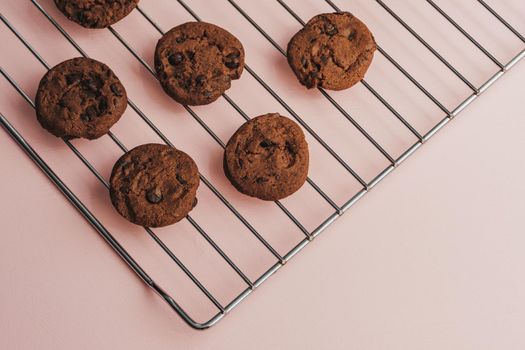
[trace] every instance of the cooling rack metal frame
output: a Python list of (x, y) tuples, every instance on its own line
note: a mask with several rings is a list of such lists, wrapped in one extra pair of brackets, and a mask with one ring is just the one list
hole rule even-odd
[[(376, 99), (416, 137), (417, 141), (395, 159), (341, 106), (324, 89), (318, 89), (325, 99), (366, 138), (388, 161), (389, 165), (369, 182), (364, 181), (353, 168), (291, 108), (273, 88), (247, 64), (246, 71), (334, 158), (363, 187), (340, 206), (309, 177), (307, 183), (335, 210), (311, 232), (279, 201), (274, 203), (297, 227), (305, 236), (288, 254), (281, 255), (226, 198), (205, 176), (199, 175), (202, 182), (275, 258), (276, 262), (255, 280), (251, 280), (192, 217), (188, 215), (187, 220), (246, 284), (246, 288), (226, 305), (222, 305), (214, 296), (152, 230), (145, 228), (146, 232), (216, 307), (218, 312), (206, 322), (196, 322), (184, 308), (155, 281), (147, 273), (60, 178), (0, 111), (0, 123), (7, 132), (59, 189), (71, 203), (142, 280), (150, 287), (193, 328), (204, 329), (213, 326), (314, 239), (390, 173), (489, 88), (525, 56), (525, 46), (513, 59), (505, 63), (498, 60), (466, 30), (432, 0), (424, 0), (456, 30), (478, 48), (497, 68), (496, 72), (479, 87), (474, 85), (417, 32), (382, 0), (375, 0), (386, 12), (443, 64), (472, 91), (471, 95), (450, 111), (383, 48), (378, 43), (378, 52), (446, 115), (426, 133), (421, 135), (370, 83), (363, 79), (361, 83)], [(233, 0), (225, 0), (258, 31), (260, 35), (285, 57), (286, 53), (268, 33)], [(89, 56), (52, 16), (35, 0), (29, 0), (40, 12), (83, 57)], [(0, 18), (4, 24), (47, 70), (51, 67), (1, 12)], [(521, 41), (525, 44), (525, 37), (483, 0), (473, 0), (479, 4)], [(141, 110), (130, 98), (128, 104), (165, 144), (175, 146)], [(66, 145), (104, 186), (108, 188), (108, 183), (76, 147), (67, 140), (63, 140)], [(155, 72), (114, 28), (108, 27), (109, 30), (156, 80)], [(188, 114), (224, 149), (225, 144), (191, 107), (183, 106)], [(34, 102), (4, 68), (0, 68), (1, 74), (22, 97), (34, 108)], [(288, 5), (282, 0), (275, 0), (293, 19), (304, 26), (304, 20)], [(231, 97), (224, 93), (223, 97), (245, 120), (249, 120), (248, 116)], [(162, 35), (164, 30), (139, 6), (137, 11)], [(197, 22), (201, 20), (197, 13), (183, 0), (176, 0)], [(110, 131), (109, 136), (124, 153), (127, 147)], [(323, 0), (336, 11), (341, 11), (333, 0)]]

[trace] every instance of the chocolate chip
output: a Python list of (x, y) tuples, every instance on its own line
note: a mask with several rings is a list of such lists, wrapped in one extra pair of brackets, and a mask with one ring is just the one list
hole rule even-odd
[(322, 56), (320, 58), (322, 63), (325, 64), (326, 64), (327, 60), (328, 62), (328, 57), (324, 55), (320, 55)]
[(189, 59), (192, 60), (194, 59), (195, 53), (194, 51), (187, 51), (186, 54)]
[(179, 36), (181, 37), (176, 38), (176, 42), (180, 44), (181, 43), (185, 41), (185, 38), (183, 36)]
[(108, 108), (108, 102), (106, 97), (102, 96), (103, 97), (100, 97), (98, 105), (98, 114), (99, 116), (105, 114)]
[(306, 81), (306, 83), (308, 87), (312, 87), (316, 85), (316, 81), (318, 78), (318, 72), (312, 72), (307, 76)]
[(236, 51), (229, 54), (225, 57), (225, 66), (231, 69), (235, 69), (239, 67), (240, 65), (240, 52)]
[(168, 56), (168, 60), (171, 65), (178, 65), (183, 62), (184, 58), (184, 56), (180, 53), (175, 53)]
[(264, 148), (268, 148), (276, 145), (275, 143), (270, 140), (264, 140), (260, 142), (260, 146)]
[(196, 85), (199, 86), (203, 86), (206, 81), (206, 77), (203, 75), (198, 75), (196, 78)]
[(88, 107), (87, 108), (81, 115), (81, 119), (86, 122), (88, 122), (90, 121), (97, 116), (97, 110), (95, 106), (93, 105), (92, 105)]
[(232, 61), (227, 61), (225, 62), (225, 66), (231, 69), (235, 69), (239, 67), (240, 64), (238, 60), (234, 60)]
[(308, 62), (306, 58), (304, 57), (302, 57), (301, 60), (301, 64), (305, 69), (308, 68)]
[(188, 183), (187, 182), (180, 174), (176, 174), (176, 177), (180, 184), (184, 185)]
[(195, 208), (198, 203), (198, 200), (199, 199), (195, 198), (192, 205), (192, 208)]
[(149, 190), (146, 194), (147, 201), (153, 204), (157, 204), (162, 201), (163, 197), (162, 194), (159, 189), (154, 188), (154, 189)]
[(331, 36), (332, 36), (338, 33), (338, 31), (337, 29), (332, 23), (328, 22), (329, 23), (326, 23), (324, 27), (325, 33)]
[(69, 104), (68, 103), (66, 99), (65, 98), (61, 98), (58, 103), (61, 107), (68, 107)]
[(357, 32), (358, 31), (354, 30), (349, 34), (348, 39), (351, 41), (353, 41), (355, 38), (357, 34)]
[(84, 92), (86, 96), (86, 97), (91, 98), (96, 98), (99, 94), (99, 93), (90, 89), (86, 89), (85, 91), (84, 89)]
[(268, 178), (263, 177), (259, 177), (256, 179), (256, 183), (260, 184), (268, 181)]
[(111, 83), (110, 89), (115, 95), (119, 97), (123, 96), (123, 92), (121, 88), (121, 85), (117, 83), (113, 83), (112, 85)]
[(104, 84), (104, 83), (100, 77), (98, 76), (94, 76), (90, 79), (86, 80), (86, 87), (91, 90), (95, 92), (97, 92), (101, 89)]
[(82, 23), (86, 21), (86, 15), (83, 11), (81, 12), (75, 12), (74, 11), (73, 16), (77, 18), (78, 22), (80, 22)]
[(95, 97), (100, 95), (100, 89), (102, 88), (103, 84), (102, 80), (95, 78), (90, 78), (92, 79), (83, 80), (82, 83), (83, 90), (85, 94), (89, 97)]
[(288, 153), (294, 155), (297, 153), (293, 145), (288, 141), (286, 141), (285, 144), (285, 148)]
[(71, 85), (81, 80), (82, 78), (82, 73), (78, 72), (74, 72), (65, 76), (67, 85)]
[(192, 79), (190, 78), (186, 79), (182, 84), (182, 87), (187, 90), (191, 87), (192, 83)]
[(227, 59), (232, 60), (236, 59), (240, 57), (240, 53), (238, 52), (233, 52), (229, 54), (226, 57)]
[(205, 91), (204, 91), (203, 95), (205, 96), (203, 97), (210, 98), (212, 95), (212, 91), (207, 90)]

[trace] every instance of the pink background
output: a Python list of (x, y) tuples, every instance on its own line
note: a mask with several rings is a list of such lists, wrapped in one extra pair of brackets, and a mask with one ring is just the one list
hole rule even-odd
[[(516, 349), (525, 347), (524, 255), (525, 163), (521, 154), (525, 146), (525, 113), (522, 102), (525, 65), (521, 63), (353, 208), (214, 328), (201, 333), (191, 329), (137, 278), (2, 130), (0, 140), (2, 241), (0, 249), (0, 348), (4, 349), (145, 349), (269, 348), (300, 349)], [(200, 169), (282, 253), (288, 251), (302, 236), (272, 203), (260, 203), (237, 194), (226, 182), (218, 165), (221, 149), (182, 108), (164, 96), (151, 76), (107, 31), (86, 31), (63, 19), (50, 1), (42, 0), (42, 4), (90, 55), (109, 64), (125, 84), (130, 96), (168, 136), (197, 159)], [(160, 253), (140, 229), (124, 222), (111, 208), (105, 190), (61, 141), (51, 137), (36, 124), (33, 111), (2, 77), (0, 109), (76, 193), (154, 276), (199, 320), (205, 320), (211, 310), (178, 269)], [(235, 32), (247, 47), (248, 63), (276, 89), (367, 181), (385, 167), (385, 162), (316, 91), (304, 92), (289, 74), (284, 58), (247, 24), (225, 1), (188, 1), (202, 17)], [(451, 108), (470, 93), (426, 53), (377, 6), (364, 1), (339, 1), (369, 24), (381, 45)], [(419, 1), (391, 1), (391, 5), (477, 85), (496, 70), (490, 63)], [(254, 279), (273, 261), (228, 214), (204, 186), (200, 187), (198, 208), (191, 214)], [(185, 221), (173, 227), (156, 231), (197, 275), (225, 303), (245, 288)], [(394, 71), (379, 53), (366, 79), (423, 133), (443, 117), (424, 97), (413, 95), (409, 83), (394, 75)], [(0, 9), (51, 65), (78, 55), (30, 2), (0, 0)], [(414, 141), (400, 124), (361, 87), (333, 95), (396, 157)], [(470, 1), (443, 1), (438, 4), (456, 15), (501, 60), (506, 62), (523, 46), (501, 28), (489, 25), (484, 12), (472, 13)], [(45, 71), (3, 24), (0, 33), (2, 66), (32, 98), (39, 80)], [(310, 176), (341, 204), (359, 187), (309, 138), (313, 157)], [(238, 1), (283, 46), (299, 25), (274, 2), (255, 2)], [(276, 110), (288, 115), (247, 73), (228, 92), (250, 116)], [(136, 11), (115, 27), (149, 63), (158, 34)], [(312, 231), (331, 211), (307, 186), (284, 203)], [(224, 141), (242, 121), (222, 99), (212, 105), (195, 109)], [(73, 141), (106, 178), (120, 152), (107, 137), (93, 142)], [(167, 0), (142, 0), (141, 7), (165, 29), (191, 18), (178, 6)], [(128, 147), (157, 140), (130, 109), (113, 131)], [(524, 33), (525, 9), (519, 0), (498, 1), (498, 9)], [(328, 9), (321, 0), (287, 1), (304, 19)]]

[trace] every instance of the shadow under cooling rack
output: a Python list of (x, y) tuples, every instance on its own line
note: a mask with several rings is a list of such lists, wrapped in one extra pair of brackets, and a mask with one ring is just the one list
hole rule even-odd
[[(158, 230), (133, 228), (120, 220), (104, 201), (87, 199), (66, 185), (55, 166), (51, 166), (19, 130), (27, 125), (0, 112), (0, 122), (4, 128), (94, 228), (145, 283), (150, 287), (193, 328), (204, 329), (213, 326), (278, 270), (492, 85), (525, 56), (525, 38), (500, 12), (483, 0), (463, 2), (425, 0), (416, 5), (378, 0), (353, 2), (351, 9), (344, 0), (273, 1), (255, 4), (240, 0), (156, 2), (154, 6), (144, 0), (128, 19), (103, 31), (107, 39), (119, 44), (119, 58), (127, 56), (136, 64), (137, 84), (131, 84), (128, 104), (134, 114), (133, 128), (124, 133), (119, 126), (102, 141), (87, 143), (61, 140), (99, 186), (108, 189), (105, 174), (115, 155), (127, 151), (130, 133), (137, 138), (133, 143), (140, 143), (141, 133), (175, 147), (215, 147), (213, 152), (201, 152), (195, 156), (200, 168), (203, 163), (199, 206), (176, 228)], [(231, 30), (247, 45), (246, 86), (239, 89), (237, 83), (212, 107), (175, 106), (154, 88), (157, 79), (149, 58), (145, 54), (156, 40), (139, 40), (160, 35), (183, 20), (202, 20), (236, 24)], [(260, 107), (270, 106), (291, 117), (302, 126), (312, 149), (312, 167), (307, 183), (295, 198), (264, 204), (243, 197), (231, 190), (220, 173), (220, 156), (226, 139), (241, 122), (249, 120)], [(378, 43), (378, 52), (368, 77), (351, 90), (343, 92), (305, 91), (287, 70), (285, 45), (288, 38), (316, 13), (342, 10), (354, 12), (372, 28)], [(75, 38), (76, 29), (57, 12), (51, 1), (33, 0), (22, 5), (40, 23), (49, 25), (57, 43), (86, 58), (91, 50), (79, 43), (91, 37)], [(0, 17), (11, 39), (45, 71), (52, 67), (31, 36), (38, 35), (2, 10)], [(31, 75), (31, 87), (3, 64), (1, 73), (14, 92), (25, 101), (24, 109), (36, 107), (27, 89), (34, 89), (39, 77)], [(164, 114), (173, 109), (185, 118), (178, 126), (178, 135), (168, 124), (147, 112), (146, 98), (165, 106)], [(108, 159), (92, 161), (94, 150), (110, 144), (115, 148)], [(499, 26), (497, 37), (478, 24), (473, 12)], [(126, 21), (142, 22), (141, 32), (131, 32), (125, 25)], [(190, 237), (182, 250), (182, 240), (167, 230), (186, 232)], [(251, 62), (252, 52), (269, 52), (264, 59)], [(218, 112), (237, 116), (230, 118), (208, 117)], [(174, 12), (182, 18), (175, 23), (172, 18)], [(168, 270), (157, 275), (153, 270), (162, 268)], [(175, 271), (165, 266), (174, 264), (179, 268)], [(159, 251), (163, 257), (150, 258)], [(176, 278), (175, 287), (166, 288)], [(145, 247), (138, 260), (139, 247)], [(505, 7), (502, 0), (496, 7)]]

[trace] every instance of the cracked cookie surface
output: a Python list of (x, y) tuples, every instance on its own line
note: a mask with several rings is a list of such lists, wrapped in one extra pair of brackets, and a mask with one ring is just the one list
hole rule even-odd
[(199, 178), (197, 166), (190, 156), (183, 152), (166, 145), (156, 144), (146, 144), (137, 147), (123, 155), (114, 165), (110, 179), (110, 197), (114, 206), (121, 215), (131, 222), (141, 226), (156, 227), (166, 226), (177, 222), (186, 217), (196, 204), (196, 192), (199, 185)]
[(321, 14), (314, 17), (292, 38), (288, 45), (287, 55), (289, 64), (301, 83), (308, 88), (320, 87), (332, 90), (341, 90), (349, 88), (362, 80), (372, 61), (376, 46), (374, 37), (365, 24), (348, 12), (334, 13)]
[(108, 66), (95, 60), (87, 58), (75, 58), (63, 62), (54, 67), (46, 73), (40, 82), (35, 100), (36, 106), (37, 119), (43, 127), (55, 136), (68, 139), (75, 138), (95, 139), (107, 133), (112, 126), (120, 119), (127, 106), (127, 98), (125, 89), (117, 77)]
[(276, 200), (284, 198), (296, 192), (306, 181), (309, 163), (309, 155), (308, 146), (303, 132), (299, 126), (291, 120), (276, 113), (257, 117), (245, 123), (236, 131), (227, 144), (224, 155), (224, 168), (225, 174), (232, 184), (242, 193), (265, 200)]
[(86, 28), (105, 28), (117, 22), (129, 14), (137, 5), (140, 0), (54, 0), (55, 3), (59, 10), (69, 19), (77, 23)]
[(154, 59), (156, 72), (160, 82), (166, 93), (178, 102), (185, 105), (205, 105), (214, 101), (231, 86), (231, 81), (240, 78), (244, 67), (244, 48), (237, 38), (225, 30), (212, 24), (201, 22), (189, 22), (173, 28), (160, 39), (156, 47)]

